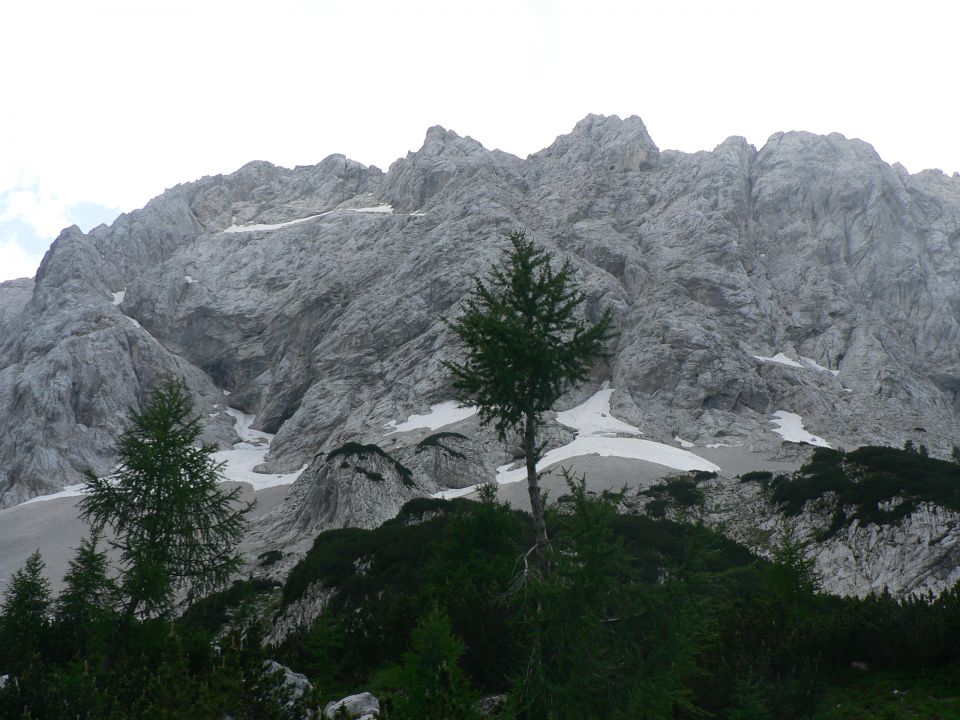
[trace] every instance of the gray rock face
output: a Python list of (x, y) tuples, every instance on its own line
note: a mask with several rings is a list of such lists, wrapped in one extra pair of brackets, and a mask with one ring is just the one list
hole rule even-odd
[(322, 530), (347, 527), (373, 528), (396, 515), (406, 501), (425, 494), (425, 488), (415, 481), (411, 471), (398, 460), (369, 454), (331, 455), (317, 459), (304, 471), (281, 504), (257, 522), (258, 532), (272, 543), (295, 548), (298, 542), (311, 539)]
[(323, 712), (323, 718), (330, 720), (336, 720), (341, 717), (350, 720), (372, 720), (379, 716), (380, 708), (379, 700), (368, 691), (348, 696), (340, 700), (331, 702), (326, 705)]
[(34, 283), (32, 279), (23, 278), (0, 282), (0, 330), (4, 322), (10, 320), (20, 313), (29, 301), (33, 293)]
[(282, 673), (283, 683), (285, 689), (290, 692), (290, 697), (285, 707), (289, 708), (311, 691), (313, 687), (305, 675), (298, 673), (283, 665), (273, 660), (266, 660), (264, 663), (264, 671), (267, 673), (274, 673), (278, 672)]
[(896, 524), (886, 525), (852, 523), (821, 542), (815, 534), (830, 527), (832, 512), (831, 503), (808, 502), (803, 512), (795, 518), (784, 517), (765, 497), (757, 483), (742, 483), (735, 479), (726, 478), (713, 481), (707, 486), (705, 522), (722, 528), (730, 537), (763, 555), (770, 555), (771, 547), (785, 534), (802, 543), (808, 543), (806, 552), (813, 559), (822, 590), (841, 595), (863, 596), (886, 591), (897, 597), (937, 595), (953, 587), (960, 578), (960, 515), (926, 502)]
[[(129, 406), (141, 407), (152, 385), (171, 373), (185, 378), (204, 416), (230, 405), (257, 416), (255, 427), (276, 434), (267, 464), (272, 471), (292, 471), (351, 439), (382, 439), (381, 427), (453, 396), (442, 362), (457, 351), (440, 316), (453, 313), (473, 281), (501, 256), (507, 231), (519, 227), (576, 266), (591, 318), (611, 304), (619, 332), (610, 362), (596, 369), (595, 381), (609, 380), (617, 390), (615, 413), (654, 440), (739, 443), (775, 453), (782, 439), (771, 431), (770, 414), (780, 409), (801, 415), (808, 430), (836, 445), (901, 442), (910, 435), (941, 455), (956, 441), (960, 403), (960, 178), (929, 171), (913, 175), (884, 164), (868, 144), (835, 135), (776, 133), (759, 151), (738, 137), (695, 155), (657, 149), (639, 118), (588, 117), (549, 147), (523, 161), (441, 128), (431, 128), (421, 149), (394, 163), (387, 173), (333, 155), (317, 165), (288, 170), (257, 161), (234, 173), (177, 186), (136, 211), (85, 234), (68, 227), (48, 251), (26, 304), (27, 284), (0, 287), (0, 507), (77, 482), (86, 465), (105, 472)], [(372, 522), (385, 514), (374, 480), (314, 463), (296, 492), (325, 494), (325, 522)], [(470, 468), (444, 467), (421, 455), (416, 476), (468, 484)], [(510, 459), (483, 432), (470, 438), (488, 468)], [(231, 418), (223, 412), (209, 422), (208, 438), (225, 442), (235, 439)], [(311, 526), (320, 510), (305, 510), (291, 522)], [(763, 361), (782, 352), (803, 367)]]
[(316, 582), (309, 587), (301, 598), (284, 608), (283, 612), (274, 620), (269, 633), (264, 639), (264, 646), (276, 646), (283, 642), (291, 633), (310, 626), (322, 613), (333, 594), (332, 590), (323, 587), (322, 583)]

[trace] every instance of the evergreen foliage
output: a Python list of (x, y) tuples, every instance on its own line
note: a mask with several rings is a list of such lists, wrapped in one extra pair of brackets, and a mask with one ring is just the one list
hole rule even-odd
[(417, 444), (415, 452), (420, 453), (432, 447), (435, 447), (443, 450), (450, 455), (464, 460), (465, 455), (444, 443), (444, 441), (453, 440), (468, 440), (466, 436), (460, 433), (444, 431), (432, 434), (426, 437)]
[(383, 671), (376, 683), (389, 693), (386, 704), (390, 707), (385, 720), (470, 720), (478, 716), (472, 707), (478, 696), (458, 663), (465, 652), (465, 644), (454, 635), (450, 620), (445, 611), (435, 606), (420, 618), (411, 633), (409, 648), (403, 653), (400, 666)]
[(45, 564), (38, 549), (29, 556), (24, 565), (14, 573), (5, 592), (0, 615), (0, 658), (4, 672), (19, 673), (36, 663), (45, 649), (49, 636), (51, 598), (49, 581), (45, 578)]
[(569, 387), (585, 380), (594, 361), (605, 354), (604, 344), (611, 336), (612, 313), (604, 309), (596, 323), (590, 325), (578, 317), (587, 297), (574, 286), (572, 265), (566, 260), (557, 271), (552, 268), (552, 255), (525, 238), (525, 231), (519, 230), (510, 234), (511, 250), (504, 255), (502, 266), (492, 269), (487, 280), (476, 279), (474, 291), (460, 317), (447, 323), (466, 348), (466, 358), (460, 363), (446, 363), (461, 400), (477, 405), (481, 423), (493, 425), (502, 443), (513, 433), (519, 433), (525, 460), (540, 572), (548, 574), (547, 537), (536, 467), (544, 449), (537, 439), (543, 413), (549, 410)]
[(85, 496), (80, 504), (82, 516), (89, 521), (96, 533), (108, 527), (115, 537), (110, 543), (120, 551), (126, 615), (154, 616), (169, 613), (177, 592), (185, 589), (199, 595), (222, 586), (241, 565), (235, 549), (245, 527), (244, 515), (253, 505), (239, 505), (240, 488), (225, 493), (218, 485), (223, 480), (222, 465), (214, 461), (215, 445), (196, 445), (203, 429), (198, 418), (192, 417), (192, 404), (182, 382), (170, 380), (155, 391), (145, 412), (130, 411), (130, 428), (120, 437), (116, 450), (121, 464), (112, 476), (97, 477), (88, 471)]
[[(411, 488), (415, 485), (412, 471), (376, 444), (364, 444), (350, 441), (331, 451), (324, 460), (328, 463), (340, 457), (343, 463), (349, 464), (348, 459), (357, 458), (360, 462), (370, 457), (378, 457), (393, 467), (400, 477), (403, 484)], [(382, 474), (365, 467), (361, 464), (353, 464), (353, 469), (358, 472), (377, 482), (384, 482)]]
[[(936, 598), (838, 598), (820, 593), (804, 548), (785, 536), (769, 563), (699, 524), (684, 524), (619, 513), (620, 494), (590, 494), (579, 481), (549, 511), (555, 567), (549, 577), (533, 583), (516, 562), (531, 540), (529, 516), (506, 507), (488, 492), (482, 502), (419, 499), (407, 504), (397, 518), (373, 530), (348, 529), (322, 533), (283, 588), (288, 603), (318, 581), (332, 593), (321, 617), (269, 656), (308, 676), (320, 693), (296, 705), (276, 672), (269, 669), (253, 607), (271, 606), (277, 591), (268, 581), (245, 579), (197, 604), (175, 622), (162, 617), (104, 623), (105, 642), (120, 642), (114, 666), (104, 669), (100, 643), (79, 643), (67, 654), (45, 629), (30, 662), (0, 665), (0, 674), (12, 675), (0, 692), (0, 717), (69, 718), (303, 718), (306, 710), (367, 687), (392, 695), (387, 717), (470, 717), (477, 695), (507, 694), (507, 704), (495, 718), (750, 718), (871, 717), (876, 708), (877, 676), (892, 687), (921, 688), (941, 717), (950, 717), (950, 676), (960, 668), (960, 586)], [(0, 628), (24, 625), (15, 618), (32, 618), (42, 628), (50, 608), (39, 556), (34, 556), (4, 596)], [(72, 564), (97, 581), (73, 583), (75, 587), (103, 587), (98, 550), (90, 538)], [(852, 660), (870, 666), (868, 676), (850, 669)], [(80, 592), (79, 598), (104, 598), (100, 592)], [(13, 602), (13, 598), (40, 598), (40, 603)]]
[(685, 513), (702, 505), (704, 497), (703, 491), (698, 488), (698, 480), (694, 473), (686, 475), (671, 476), (645, 490), (641, 494), (652, 499), (645, 504), (645, 511), (653, 517), (664, 518), (669, 507), (681, 513)]
[(769, 471), (752, 471), (742, 474), (740, 477), (741, 482), (761, 482), (759, 483), (769, 482), (773, 477), (773, 473)]
[(579, 718), (593, 716), (601, 706), (625, 717), (670, 717), (675, 710), (692, 707), (691, 679), (695, 673), (698, 648), (703, 639), (705, 612), (690, 600), (685, 585), (691, 580), (684, 565), (669, 563), (672, 571), (670, 580), (649, 583), (640, 574), (624, 537), (615, 533), (613, 521), (621, 496), (611, 493), (592, 498), (587, 495), (585, 481), (565, 475), (571, 492), (550, 520), (557, 531), (554, 573), (544, 582), (526, 585), (521, 603), (520, 626), (526, 636), (527, 662), (515, 677), (510, 697), (510, 714), (520, 718)]
[[(772, 482), (773, 498), (787, 515), (798, 515), (807, 502), (833, 494), (834, 516), (831, 525), (821, 533), (821, 539), (829, 536), (856, 518), (862, 523), (893, 524), (908, 515), (922, 502), (930, 502), (960, 512), (960, 467), (955, 463), (930, 457), (914, 450), (872, 446), (865, 446), (846, 453), (825, 448), (816, 448), (810, 460), (796, 473), (789, 477), (779, 476)], [(847, 508), (855, 507), (854, 513), (848, 515)]]
[(117, 618), (117, 607), (120, 600), (120, 590), (116, 583), (109, 575), (109, 563), (106, 552), (98, 550), (100, 535), (96, 533), (82, 540), (75, 557), (70, 560), (68, 569), (64, 577), (64, 587), (56, 601), (56, 627), (61, 646), (70, 655), (76, 657), (88, 657), (101, 654), (106, 650), (108, 637)]

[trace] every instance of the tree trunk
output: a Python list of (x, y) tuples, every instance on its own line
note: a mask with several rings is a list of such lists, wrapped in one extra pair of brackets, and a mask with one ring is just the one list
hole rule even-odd
[(527, 414), (524, 433), (524, 451), (525, 455), (529, 496), (536, 542), (536, 555), (541, 574), (545, 579), (550, 573), (550, 566), (547, 552), (548, 538), (544, 520), (543, 505), (538, 481), (536, 449), (536, 442), (535, 421), (533, 415)]

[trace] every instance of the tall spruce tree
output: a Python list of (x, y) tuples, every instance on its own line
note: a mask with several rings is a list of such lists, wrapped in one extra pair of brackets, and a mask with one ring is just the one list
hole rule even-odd
[(49, 627), (49, 614), (51, 599), (49, 582), (45, 576), (45, 565), (39, 550), (35, 550), (13, 576), (5, 592), (0, 612), (0, 661), (4, 672), (17, 674), (26, 667), (38, 661), (43, 650)]
[(118, 585), (109, 575), (109, 563), (106, 552), (97, 548), (101, 538), (99, 533), (95, 533), (90, 537), (83, 539), (74, 558), (69, 561), (69, 566), (64, 578), (64, 589), (57, 598), (55, 616), (58, 636), (67, 653), (72, 655), (83, 656), (96, 651), (103, 651), (107, 646), (107, 639), (111, 634), (120, 596)]
[(551, 409), (560, 396), (571, 386), (585, 380), (594, 361), (605, 354), (604, 346), (611, 334), (611, 309), (605, 309), (596, 323), (588, 324), (579, 317), (586, 296), (574, 286), (572, 265), (566, 260), (556, 271), (550, 263), (553, 256), (527, 239), (521, 229), (510, 234), (511, 249), (505, 253), (501, 266), (492, 269), (486, 282), (478, 278), (462, 316), (448, 324), (467, 348), (466, 359), (459, 363), (447, 363), (461, 400), (477, 405), (482, 423), (493, 425), (502, 443), (511, 433), (518, 432), (524, 454), (539, 568), (544, 575), (549, 574), (548, 539), (536, 467), (545, 447), (537, 441), (543, 413)]
[(154, 392), (145, 413), (130, 412), (131, 427), (120, 437), (116, 450), (120, 463), (113, 476), (98, 477), (88, 471), (86, 486), (87, 493), (80, 505), (82, 515), (98, 533), (108, 526), (114, 534), (113, 546), (120, 550), (125, 617), (166, 615), (180, 590), (202, 593), (222, 586), (241, 565), (236, 548), (245, 528), (245, 514), (253, 505), (239, 502), (240, 488), (227, 492), (218, 487), (223, 478), (223, 464), (212, 459), (217, 447), (197, 442), (203, 430), (199, 419), (192, 416), (192, 404), (182, 381), (169, 380)]

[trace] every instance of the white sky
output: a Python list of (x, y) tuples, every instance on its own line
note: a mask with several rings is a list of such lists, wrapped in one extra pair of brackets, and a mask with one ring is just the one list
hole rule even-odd
[(545, 147), (588, 113), (640, 115), (660, 149), (710, 150), (731, 134), (743, 135), (759, 148), (774, 131), (801, 129), (819, 133), (838, 132), (870, 142), (887, 162), (901, 161), (912, 173), (928, 167), (960, 172), (956, 41), (960, 4), (948, 0), (791, 2), (518, 0), (473, 2), (352, 1), (64, 0), (11, 0), (0, 3), (0, 264), (0, 279), (29, 275), (60, 228), (76, 221), (83, 229), (140, 206), (166, 188), (208, 174), (233, 171), (250, 160), (261, 159), (285, 166), (312, 164), (335, 152), (386, 169), (393, 160), (420, 147), (427, 127), (439, 124), (521, 157)]

